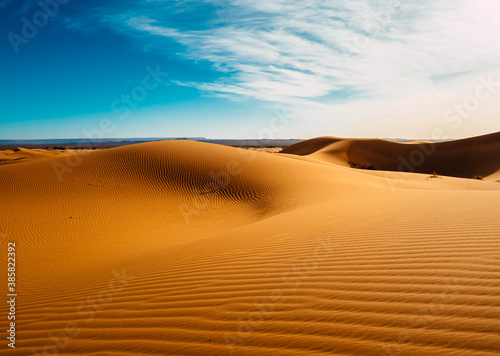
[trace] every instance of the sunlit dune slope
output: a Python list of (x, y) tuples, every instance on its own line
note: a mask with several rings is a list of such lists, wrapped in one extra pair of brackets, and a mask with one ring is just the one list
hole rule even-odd
[[(28, 163), (4, 166), (0, 171), (0, 181), (2, 189), (2, 202), (10, 208), (3, 212), (3, 230), (15, 232), (22, 228), (25, 241), (40, 245), (40, 252), (52, 253), (56, 248), (69, 259), (87, 249), (93, 250), (90, 258), (106, 257), (110, 249), (116, 253), (129, 253), (129, 248), (151, 249), (152, 245), (169, 246), (222, 230), (259, 220), (306, 203), (322, 200), (324, 192), (340, 191), (345, 184), (340, 176), (337, 180), (341, 186), (334, 185), (327, 173), (329, 168), (306, 163), (301, 163), (268, 154), (222, 146), (188, 141), (148, 143), (99, 151)], [(304, 166), (317, 173), (315, 178), (303, 170), (300, 174), (296, 171), (298, 166)], [(65, 236), (55, 247), (50, 243), (50, 239), (61, 234)], [(138, 244), (137, 235), (147, 240), (148, 244)], [(168, 238), (163, 234), (169, 232)]]
[(4, 150), (0, 150), (0, 166), (8, 164), (29, 162), (41, 159), (57, 157), (72, 154), (79, 152), (79, 150), (70, 149), (66, 150), (42, 149), (30, 149), (19, 147), (17, 148)]
[[(5, 252), (8, 240), (17, 242), (17, 349), (0, 348), (0, 355), (187, 355), (457, 355), (500, 355), (500, 309), (500, 184), (496, 182), (375, 170), (362, 170), (349, 167), (348, 161), (357, 160), (360, 165), (390, 161), (386, 142), (346, 140), (324, 138), (292, 146), (287, 153), (277, 155), (190, 141), (155, 142), (0, 166), (0, 247)], [(497, 145), (492, 138), (476, 139), (478, 152)], [(0, 314), (7, 315), (6, 303), (0, 303)], [(460, 141), (448, 144), (461, 153)], [(370, 153), (371, 144), (383, 153)], [(5, 317), (0, 326), (8, 328)], [(7, 294), (4, 283), (0, 292)]]
[(454, 141), (435, 143), (427, 142), (399, 143), (378, 139), (342, 139), (330, 137), (323, 137), (301, 142), (288, 147), (281, 152), (305, 156), (333, 163), (358, 168), (394, 171), (412, 172), (443, 175), (467, 178), (489, 177), (493, 180), (500, 178), (500, 132), (488, 135)]

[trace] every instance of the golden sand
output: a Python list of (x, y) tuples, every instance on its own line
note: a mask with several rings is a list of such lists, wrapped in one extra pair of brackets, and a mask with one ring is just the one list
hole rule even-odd
[[(0, 348), (0, 355), (56, 354), (61, 355), (444, 355), (500, 355), (500, 195), (499, 170), (500, 135), (495, 135), (438, 144), (421, 143), (401, 144), (380, 140), (355, 140), (323, 138), (298, 143), (277, 155), (186, 140), (155, 142), (47, 158), (48, 153), (32, 150), (45, 158), (0, 166), (2, 252), (10, 241), (17, 241), (17, 349)], [(418, 159), (421, 149), (426, 159), (411, 172), (396, 172), (403, 159)], [(0, 314), (7, 315), (6, 303), (2, 303)], [(440, 179), (429, 178), (435, 170)]]

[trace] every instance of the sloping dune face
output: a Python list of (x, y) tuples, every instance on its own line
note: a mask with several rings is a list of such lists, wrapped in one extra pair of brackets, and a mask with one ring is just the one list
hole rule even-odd
[(29, 162), (41, 159), (47, 158), (51, 158), (59, 156), (64, 156), (78, 152), (77, 150), (73, 150), (69, 149), (68, 150), (38, 149), (28, 149), (19, 147), (12, 149), (4, 150), (0, 150), (0, 166), (9, 164)]
[[(6, 256), (7, 242), (15, 241), (17, 270), (16, 349), (0, 348), (0, 355), (429, 355), (500, 355), (500, 309), (500, 183), (450, 177), (435, 179), (425, 175), (349, 168), (348, 161), (358, 158), (358, 164), (375, 164), (380, 152), (361, 162), (362, 153), (371, 146), (353, 146), (354, 141), (325, 138), (290, 148), (305, 156), (264, 153), (189, 141), (156, 142), (0, 166), (1, 248)], [(8, 315), (6, 302), (0, 304), (0, 314)], [(459, 149), (460, 141), (448, 144)], [(0, 291), (6, 296), (6, 283)], [(1, 325), (7, 329), (6, 317)]]
[(467, 178), (484, 178), (489, 177), (496, 179), (500, 178), (499, 174), (500, 166), (500, 133), (461, 140), (437, 143), (426, 142), (404, 143), (399, 143), (376, 139), (342, 139), (326, 137), (300, 142), (285, 149), (281, 152), (314, 158), (332, 163), (347, 165), (356, 168), (391, 171), (411, 172), (443, 175)]

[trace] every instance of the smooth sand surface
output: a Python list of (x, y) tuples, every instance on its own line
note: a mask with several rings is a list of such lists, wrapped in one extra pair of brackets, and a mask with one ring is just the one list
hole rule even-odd
[[(300, 143), (274, 154), (190, 141), (154, 142), (0, 166), (2, 249), (5, 253), (8, 240), (17, 242), (17, 349), (0, 346), (1, 355), (141, 355), (500, 355), (500, 185), (497, 181), (500, 137), (495, 135), (440, 144), (416, 170), (437, 171), (438, 179), (427, 174), (394, 172), (399, 157), (421, 149), (420, 144), (396, 144), (388, 141), (321, 138)], [(0, 304), (0, 315), (7, 315), (6, 302)], [(467, 179), (480, 174), (485, 179)], [(363, 166), (377, 169), (355, 169)]]

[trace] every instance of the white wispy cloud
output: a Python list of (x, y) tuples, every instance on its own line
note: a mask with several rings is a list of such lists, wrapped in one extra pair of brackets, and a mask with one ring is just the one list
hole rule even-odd
[[(142, 1), (134, 11), (108, 16), (107, 22), (119, 31), (173, 40), (184, 46), (183, 58), (190, 60), (206, 60), (224, 75), (218, 81), (181, 83), (215, 95), (249, 97), (265, 102), (284, 103), (297, 107), (298, 112), (316, 112), (323, 119), (354, 116), (359, 120), (393, 116), (401, 122), (426, 116), (435, 120), (444, 108), (437, 101), (450, 102), (463, 93), (481, 75), (500, 68), (500, 42), (497, 37), (500, 32), (500, 3), (493, 0), (426, 0), (417, 2), (400, 0), (330, 0), (276, 0), (272, 1), (242, 0), (171, 1)], [(201, 6), (209, 6), (213, 13), (198, 22), (195, 15)], [(180, 18), (172, 19), (172, 11), (178, 12)], [(163, 42), (157, 40), (156, 45), (160, 51)], [(334, 98), (339, 95), (346, 99), (340, 102)]]

